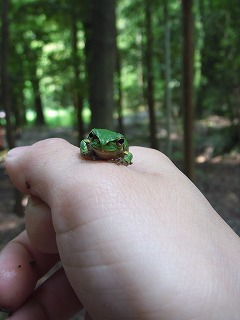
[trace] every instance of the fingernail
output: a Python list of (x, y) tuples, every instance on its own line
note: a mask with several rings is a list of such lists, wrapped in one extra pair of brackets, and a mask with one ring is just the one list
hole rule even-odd
[(7, 155), (8, 158), (14, 158), (20, 156), (26, 152), (26, 150), (30, 147), (26, 146), (22, 146), (24, 147), (17, 147), (10, 150)]

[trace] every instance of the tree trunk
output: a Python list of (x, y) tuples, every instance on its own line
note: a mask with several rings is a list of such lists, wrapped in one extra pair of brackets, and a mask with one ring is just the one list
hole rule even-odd
[(39, 79), (37, 73), (37, 63), (36, 65), (37, 54), (34, 54), (34, 52), (32, 52), (29, 58), (36, 59), (30, 62), (32, 63), (31, 67), (32, 73), (32, 78), (31, 80), (34, 98), (34, 104), (36, 113), (36, 117), (35, 121), (36, 125), (40, 125), (40, 126), (45, 124), (45, 119), (43, 111), (42, 101), (41, 97)]
[(186, 175), (192, 180), (194, 180), (194, 171), (195, 166), (194, 151), (194, 113), (193, 88), (193, 24), (192, 10), (193, 0), (182, 0), (182, 5), (183, 33), (183, 105), (184, 127), (184, 170)]
[(166, 0), (164, 3), (164, 8), (165, 30), (165, 88), (166, 86), (165, 93), (166, 114), (167, 130), (167, 156), (171, 158), (172, 150), (171, 134), (172, 120), (172, 100), (170, 83), (171, 79), (171, 57), (170, 36), (170, 29), (169, 12), (169, 8), (168, 1)]
[[(26, 115), (26, 108), (24, 102), (24, 96), (23, 87), (20, 87), (17, 93), (16, 107), (14, 107), (15, 117), (15, 118), (17, 117), (19, 119), (16, 119), (16, 127), (19, 128), (25, 126), (27, 122)], [(17, 112), (19, 114), (16, 116)]]
[(81, 87), (80, 70), (80, 61), (78, 53), (77, 23), (77, 19), (76, 14), (73, 7), (73, 10), (71, 16), (71, 34), (72, 42), (71, 40), (72, 56), (72, 63), (74, 74), (74, 104), (77, 116), (77, 126), (79, 138), (79, 141), (83, 139), (84, 135), (84, 128), (82, 115), (83, 105), (83, 96), (82, 92), (83, 88)]
[(1, 60), (1, 82), (2, 100), (2, 104), (6, 114), (6, 134), (8, 146), (11, 150), (15, 145), (13, 128), (12, 127), (11, 118), (10, 95), (8, 67), (8, 57), (9, 51), (8, 53), (9, 45), (9, 21), (8, 16), (10, 4), (10, 0), (3, 0), (2, 5), (2, 14), (1, 18), (2, 22), (2, 29), (1, 54), (0, 52)]
[[(10, 149), (15, 147), (14, 134), (11, 121), (10, 93), (9, 88), (8, 61), (9, 36), (9, 23), (8, 16), (10, 4), (10, 0), (3, 0), (2, 5), (2, 31), (1, 56), (1, 78), (2, 100), (2, 104), (6, 114), (6, 130), (8, 146)], [(17, 215), (23, 216), (22, 197), (21, 193), (15, 188), (15, 203), (14, 208)]]
[(156, 135), (156, 119), (155, 115), (154, 96), (154, 86), (153, 63), (153, 43), (152, 20), (152, 0), (145, 0), (145, 9), (146, 31), (146, 57), (145, 61), (146, 65), (146, 77), (147, 85), (146, 94), (146, 98), (148, 106), (149, 114), (150, 141), (151, 148), (158, 149), (158, 143)]
[(34, 102), (36, 113), (36, 118), (35, 123), (38, 125), (43, 125), (45, 124), (45, 120), (43, 110), (41, 95), (40, 93), (39, 80), (36, 72), (35, 78), (31, 80), (32, 84), (34, 97)]
[(123, 116), (122, 113), (122, 94), (121, 69), (121, 59), (119, 50), (116, 44), (116, 65), (117, 77), (116, 75), (117, 82), (116, 86), (117, 86), (118, 97), (117, 98), (117, 104), (118, 122), (118, 131), (124, 134)]
[(116, 20), (115, 13), (115, 0), (91, 0), (91, 16), (90, 29), (87, 35), (89, 38), (87, 42), (88, 44), (88, 50), (89, 58), (88, 56), (89, 78), (89, 98), (92, 114), (92, 127), (101, 127), (111, 129), (113, 129), (113, 116), (114, 102), (113, 93), (114, 87), (115, 55), (116, 52), (115, 47), (115, 24)]

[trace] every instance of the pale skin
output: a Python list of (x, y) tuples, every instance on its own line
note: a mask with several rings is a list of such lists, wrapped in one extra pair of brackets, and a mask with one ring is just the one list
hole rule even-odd
[[(152, 320), (240, 320), (240, 243), (239, 238), (218, 215), (199, 191), (162, 153), (147, 148), (133, 147), (129, 149), (134, 157), (134, 163), (127, 167), (103, 161), (90, 161), (81, 158), (78, 148), (60, 139), (49, 139), (28, 147), (16, 149), (9, 154), (6, 161), (6, 168), (15, 186), (23, 192), (31, 196), (31, 202), (26, 211), (26, 230), (7, 245), (0, 255), (0, 307), (14, 310), (11, 319), (16, 320), (68, 319), (84, 306), (87, 311), (86, 319), (101, 320), (139, 320), (143, 319)], [(35, 284), (60, 258), (65, 272), (61, 269), (44, 284), (34, 291)]]

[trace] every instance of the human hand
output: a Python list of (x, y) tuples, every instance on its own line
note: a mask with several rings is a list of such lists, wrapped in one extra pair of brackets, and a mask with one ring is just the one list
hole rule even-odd
[[(6, 161), (6, 168), (14, 184), (23, 192), (31, 195), (31, 202), (26, 211), (26, 223), (27, 235), (25, 232), (8, 244), (0, 256), (0, 307), (10, 308), (15, 311), (11, 319), (15, 320), (42, 319), (67, 319), (83, 305), (94, 320), (103, 319), (146, 319), (150, 320), (221, 319), (240, 319), (239, 297), (240, 293), (240, 246), (238, 237), (217, 214), (198, 190), (164, 155), (157, 151), (145, 148), (135, 147), (131, 148), (134, 158), (133, 165), (126, 167), (100, 161), (87, 161), (80, 158), (79, 149), (60, 139), (50, 139), (38, 143), (30, 147), (16, 149), (9, 154)], [(34, 291), (36, 281), (46, 273), (60, 258), (64, 269), (59, 271)]]

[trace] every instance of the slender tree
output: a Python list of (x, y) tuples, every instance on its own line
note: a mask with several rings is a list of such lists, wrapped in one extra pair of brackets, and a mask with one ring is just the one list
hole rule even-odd
[(36, 113), (36, 119), (35, 121), (37, 125), (44, 125), (45, 123), (45, 119), (43, 111), (43, 107), (41, 95), (40, 90), (40, 79), (39, 79), (37, 74), (37, 70), (35, 70), (35, 77), (33, 73), (33, 75), (31, 80), (32, 84), (33, 91), (34, 97), (34, 101)]
[(114, 103), (113, 92), (114, 86), (115, 56), (116, 52), (115, 47), (115, 39), (116, 35), (115, 28), (116, 19), (115, 14), (115, 0), (91, 0), (90, 3), (91, 10), (90, 19), (90, 24), (88, 24), (87, 40), (88, 54), (89, 88), (89, 98), (92, 115), (92, 127), (99, 127), (113, 128), (113, 113)]
[(34, 103), (36, 114), (35, 124), (40, 125), (40, 126), (45, 124), (45, 119), (43, 110), (43, 106), (40, 88), (40, 79), (38, 73), (38, 67), (39, 59), (42, 49), (43, 48), (37, 48), (31, 49), (27, 43), (24, 48), (24, 52), (27, 58), (28, 62), (28, 70), (33, 92)]
[(118, 121), (118, 130), (122, 133), (124, 133), (123, 117), (122, 110), (122, 99), (123, 101), (122, 94), (122, 84), (121, 65), (121, 59), (120, 52), (116, 44), (116, 84), (118, 95), (116, 103), (117, 107)]
[(82, 116), (83, 104), (83, 88), (80, 77), (80, 60), (78, 52), (78, 39), (77, 35), (78, 31), (77, 22), (77, 17), (76, 12), (74, 6), (72, 6), (71, 9), (71, 45), (72, 63), (74, 74), (74, 103), (76, 111), (77, 117), (77, 127), (79, 135), (79, 140), (83, 139), (84, 133), (83, 120)]
[(156, 122), (154, 96), (154, 83), (153, 60), (153, 39), (152, 16), (152, 0), (145, 0), (145, 11), (146, 33), (146, 50), (145, 54), (146, 74), (146, 98), (148, 106), (149, 114), (150, 139), (151, 148), (158, 149), (158, 143), (156, 135)]
[(193, 0), (182, 0), (182, 8), (183, 30), (183, 106), (184, 128), (184, 170), (187, 176), (192, 180), (194, 180), (194, 168), (195, 164), (194, 155), (194, 111), (193, 86), (193, 23), (192, 8), (193, 4)]
[(2, 13), (1, 17), (2, 21), (2, 28), (1, 32), (2, 36), (1, 47), (1, 84), (2, 102), (6, 115), (6, 130), (7, 140), (9, 148), (13, 148), (15, 143), (14, 142), (14, 134), (12, 129), (11, 116), (10, 98), (9, 77), (8, 67), (9, 45), (9, 21), (8, 17), (10, 4), (10, 0), (3, 0), (2, 5)]
[[(6, 125), (7, 139), (9, 148), (13, 148), (15, 146), (14, 135), (11, 120), (10, 92), (8, 65), (9, 47), (9, 21), (8, 17), (10, 5), (11, 0), (3, 0), (2, 5), (2, 32), (1, 55), (1, 78), (2, 98), (3, 106), (5, 110), (6, 114)], [(15, 202), (14, 206), (14, 210), (18, 216), (23, 216), (22, 197), (21, 193), (16, 189), (14, 189)]]
[(172, 149), (171, 137), (172, 111), (172, 97), (170, 84), (171, 78), (171, 52), (170, 39), (171, 41), (170, 34), (170, 28), (169, 9), (169, 5), (168, 0), (167, 0), (165, 1), (164, 2), (164, 9), (165, 31), (165, 46), (164, 44), (165, 50), (165, 88), (166, 86), (165, 93), (166, 112), (167, 128), (167, 153), (168, 157), (171, 157)]

